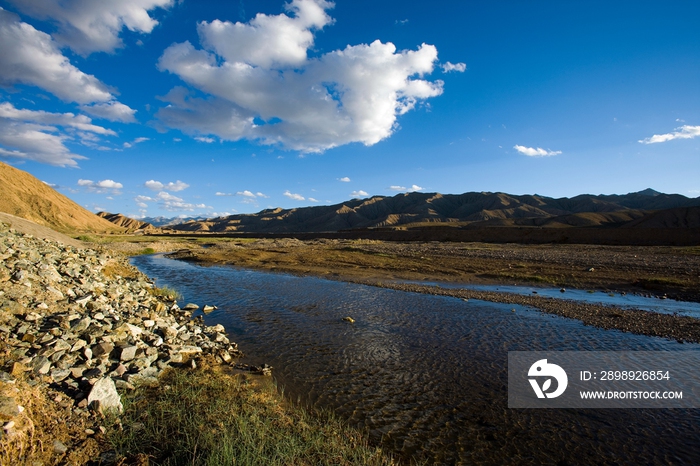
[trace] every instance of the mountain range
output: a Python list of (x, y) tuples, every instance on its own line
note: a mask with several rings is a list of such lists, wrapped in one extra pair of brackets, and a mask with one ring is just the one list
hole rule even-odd
[(466, 228), (509, 226), (562, 228), (569, 227), (636, 227), (657, 228), (680, 227), (700, 227), (700, 198), (690, 198), (677, 194), (666, 194), (647, 189), (642, 191), (623, 195), (581, 195), (571, 198), (554, 198), (537, 195), (511, 195), (503, 193), (471, 192), (462, 194), (414, 193), (400, 194), (392, 197), (376, 196), (366, 199), (356, 199), (333, 205), (286, 209), (267, 209), (255, 214), (240, 214), (200, 221), (196, 220), (169, 226), (170, 230), (186, 232), (239, 232), (262, 233), (326, 232), (354, 229), (400, 229), (423, 228), (438, 224)]

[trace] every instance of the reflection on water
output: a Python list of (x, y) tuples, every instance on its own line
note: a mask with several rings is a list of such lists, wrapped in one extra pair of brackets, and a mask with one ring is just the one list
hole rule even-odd
[[(249, 362), (272, 364), (275, 376), (289, 397), (317, 407), (330, 407), (353, 424), (368, 429), (373, 439), (406, 456), (419, 455), (439, 464), (698, 464), (700, 460), (700, 413), (696, 410), (516, 410), (507, 408), (507, 350), (657, 350), (700, 351), (700, 346), (588, 327), (580, 323), (522, 307), (417, 294), (312, 278), (221, 267), (201, 267), (156, 256), (135, 257), (132, 262), (161, 285), (171, 285), (183, 294), (184, 302), (215, 304), (220, 308), (205, 318), (211, 323), (223, 323), (243, 351), (251, 355)], [(355, 324), (342, 321), (344, 316), (353, 316)]]
[(535, 293), (545, 297), (600, 304), (655, 312), (700, 318), (700, 303), (636, 295), (597, 291), (573, 289), (567, 289), (562, 293), (561, 288), (553, 288), (499, 285), (480, 285), (436, 282), (430, 281), (396, 281), (400, 283), (407, 283), (453, 289), (462, 289), (480, 291), (494, 291), (524, 295)]

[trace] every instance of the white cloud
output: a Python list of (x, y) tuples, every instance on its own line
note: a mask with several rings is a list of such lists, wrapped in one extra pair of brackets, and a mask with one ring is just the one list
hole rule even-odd
[(305, 198), (299, 194), (293, 193), (292, 193), (288, 190), (284, 192), (283, 195), (291, 199), (301, 201), (305, 200)]
[(175, 74), (188, 84), (209, 96), (200, 98), (182, 88), (175, 88), (163, 99), (170, 104), (156, 113), (162, 124), (199, 137), (215, 135), (224, 140), (248, 139), (305, 152), (317, 152), (354, 142), (372, 145), (390, 136), (397, 128), (397, 116), (412, 110), (419, 101), (439, 95), (443, 92), (443, 81), (431, 82), (420, 78), (433, 71), (438, 52), (434, 46), (423, 44), (417, 50), (397, 51), (393, 44), (376, 41), (370, 44), (353, 45), (312, 58), (306, 52), (313, 47), (313, 32), (333, 22), (326, 12), (333, 4), (320, 0), (294, 0), (286, 7), (290, 14), (270, 15), (259, 14), (246, 24), (217, 21), (203, 22), (197, 26), (202, 49), (197, 49), (189, 42), (175, 44), (166, 49), (158, 63), (159, 69)]
[(346, 176), (346, 177), (339, 178), (338, 180), (342, 182), (351, 182), (351, 179), (350, 178)]
[(240, 191), (236, 193), (236, 195), (241, 196), (253, 198), (257, 197), (256, 196), (256, 195), (250, 191), (246, 190), (244, 191)]
[(166, 184), (155, 180), (150, 180), (146, 182), (145, 181), (144, 186), (154, 191), (169, 191), (176, 192), (181, 191), (188, 188), (190, 185), (179, 180), (175, 182), (170, 182)]
[(256, 195), (257, 197), (264, 198), (268, 198), (270, 197), (261, 192), (257, 192)]
[(235, 194), (229, 193), (217, 192), (216, 191), (215, 196), (232, 196)]
[(208, 143), (212, 143), (216, 141), (213, 138), (209, 137), (195, 137), (194, 139), (200, 142)]
[(100, 81), (95, 76), (84, 73), (70, 63), (68, 59), (60, 51), (57, 45), (50, 36), (19, 20), (18, 16), (0, 8), (0, 41), (3, 45), (0, 49), (0, 84), (7, 86), (19, 83), (37, 86), (53, 94), (64, 101), (85, 104), (97, 102), (109, 102), (103, 106), (86, 108), (86, 111), (104, 116), (109, 115), (115, 118), (119, 115), (123, 118), (128, 118), (129, 108), (115, 101), (111, 89)]
[(540, 148), (533, 148), (517, 145), (515, 145), (514, 148), (515, 149), (522, 154), (533, 157), (539, 157), (554, 156), (562, 154), (562, 151), (555, 151), (547, 150)]
[(95, 182), (91, 180), (79, 179), (77, 183), (80, 186), (87, 188), (89, 192), (101, 193), (105, 193), (110, 192), (113, 194), (120, 194), (119, 190), (123, 188), (123, 185), (120, 183), (110, 179), (106, 179), (101, 181)]
[(309, 196), (308, 201), (315, 203), (316, 203), (320, 202), (316, 199), (312, 197), (310, 197)]
[(670, 141), (676, 139), (691, 139), (700, 136), (700, 126), (694, 126), (684, 125), (671, 133), (656, 135), (638, 141), (639, 143), (648, 144), (658, 143)]
[(135, 32), (150, 33), (158, 22), (149, 16), (148, 12), (156, 8), (166, 8), (173, 4), (174, 0), (9, 0), (23, 13), (42, 20), (48, 20), (58, 24), (58, 31), (54, 36), (60, 43), (68, 46), (79, 54), (86, 55), (96, 51), (111, 52), (124, 45), (118, 35), (124, 27)]
[(78, 166), (77, 161), (86, 157), (72, 153), (66, 146), (64, 142), (77, 140), (82, 144), (95, 148), (100, 139), (97, 135), (106, 136), (117, 136), (114, 131), (92, 124), (91, 119), (87, 116), (70, 113), (53, 113), (42, 111), (19, 109), (8, 103), (0, 103), (0, 156), (12, 157), (60, 166)]
[(195, 204), (186, 202), (181, 198), (173, 195), (164, 191), (160, 191), (156, 197), (156, 199), (159, 203), (160, 207), (169, 211), (193, 211), (196, 209), (211, 209), (211, 207), (204, 204)]
[(358, 191), (353, 191), (350, 195), (351, 198), (355, 198), (364, 197), (368, 196), (369, 194), (363, 190), (356, 190)]
[(144, 142), (150, 140), (149, 138), (144, 137), (140, 137), (135, 139), (131, 142), (125, 142), (123, 145), (123, 147), (128, 148), (130, 148), (139, 143)]
[(415, 184), (414, 184), (409, 188), (407, 188), (403, 186), (395, 185), (390, 186), (389, 189), (393, 191), (404, 192), (416, 192), (421, 191), (425, 188), (419, 186)]
[(449, 61), (445, 63), (440, 65), (443, 70), (443, 73), (446, 73), (454, 71), (459, 72), (465, 72), (467, 67), (465, 63), (461, 63), (453, 64)]
[(94, 117), (104, 119), (111, 121), (117, 121), (127, 123), (131, 123), (136, 122), (134, 115), (137, 111), (125, 105), (116, 101), (111, 101), (111, 102), (80, 106), (80, 109)]

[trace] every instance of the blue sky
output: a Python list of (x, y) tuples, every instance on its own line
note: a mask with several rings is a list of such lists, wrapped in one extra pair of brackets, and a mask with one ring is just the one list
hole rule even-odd
[(698, 198), (700, 191), (700, 2), (590, 1), (458, 1), (411, 2), (388, 0), (231, 0), (0, 0), (0, 159), (36, 176), (88, 209), (123, 213), (132, 216), (212, 216), (340, 202), (352, 198), (412, 191), (454, 193), (485, 191), (560, 197), (581, 194), (620, 194), (649, 188)]

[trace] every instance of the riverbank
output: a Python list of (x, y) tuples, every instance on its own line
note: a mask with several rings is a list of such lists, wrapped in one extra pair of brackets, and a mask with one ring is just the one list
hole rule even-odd
[[(363, 436), (339, 423), (311, 416), (285, 402), (273, 388), (261, 388), (251, 370), (232, 371), (241, 352), (228, 338), (223, 325), (206, 326), (194, 306), (178, 307), (173, 290), (157, 289), (147, 277), (128, 264), (128, 257), (99, 248), (80, 247), (42, 238), (41, 227), (26, 235), (0, 223), (0, 419), (0, 464), (87, 464), (98, 460), (102, 464), (148, 464), (147, 460), (194, 464), (244, 457), (262, 464), (310, 463), (315, 464), (392, 464), (391, 458), (367, 444)], [(233, 425), (248, 427), (234, 435)], [(266, 433), (255, 438), (250, 432)], [(251, 368), (265, 374), (264, 368)], [(221, 399), (229, 411), (222, 410)]]
[(545, 312), (579, 320), (588, 325), (689, 342), (700, 342), (700, 321), (694, 318), (557, 299), (490, 291), (459, 290), (402, 283), (396, 281), (435, 281), (480, 284), (551, 286), (621, 292), (699, 302), (700, 295), (700, 249), (696, 247), (630, 247), (562, 245), (499, 245), (476, 243), (395, 243), (372, 241), (323, 240), (304, 241), (286, 239), (280, 240), (214, 241), (202, 244), (192, 243), (169, 256), (206, 265), (228, 265), (314, 276), (406, 291), (529, 306)]

